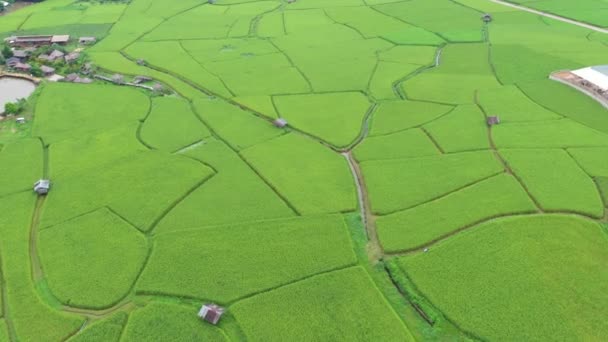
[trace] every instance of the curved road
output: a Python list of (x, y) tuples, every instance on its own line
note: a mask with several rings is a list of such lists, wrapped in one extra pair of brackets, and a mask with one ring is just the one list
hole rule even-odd
[(525, 11), (546, 17), (574, 25), (592, 30), (597, 32), (604, 33), (608, 34), (608, 29), (603, 28), (582, 22), (560, 16), (537, 10), (515, 4), (500, 0), (489, 0), (495, 3)]

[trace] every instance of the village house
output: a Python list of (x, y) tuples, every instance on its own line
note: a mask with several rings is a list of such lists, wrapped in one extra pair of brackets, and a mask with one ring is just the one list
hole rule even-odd
[(21, 61), (20, 59), (15, 57), (10, 57), (12, 58), (8, 58), (5, 62), (6, 66), (10, 68), (14, 68), (17, 64), (21, 63)]
[(63, 58), (65, 54), (62, 51), (58, 50), (53, 50), (48, 56), (48, 61), (50, 61), (52, 62), (58, 59)]
[(50, 67), (45, 65), (42, 65), (40, 68), (44, 76), (50, 76), (54, 74), (55, 72), (55, 68)]
[(31, 65), (30, 65), (26, 63), (20, 63), (22, 62), (18, 63), (12, 68), (15, 69), (16, 71), (25, 72), (29, 72), (31, 69)]
[(55, 44), (64, 45), (69, 42), (70, 36), (68, 35), (31, 35), (27, 36), (12, 36), (3, 40), (11, 46), (18, 47), (35, 47)]
[(200, 318), (214, 325), (218, 323), (225, 310), (225, 309), (215, 304), (204, 304), (198, 314)]
[(66, 63), (70, 64), (77, 60), (80, 56), (80, 53), (76, 52), (74, 52), (67, 54), (64, 58)]
[(24, 50), (17, 50), (17, 49), (12, 51), (13, 55), (13, 57), (18, 58), (22, 61), (26, 60), (29, 56), (28, 52), (27, 52)]

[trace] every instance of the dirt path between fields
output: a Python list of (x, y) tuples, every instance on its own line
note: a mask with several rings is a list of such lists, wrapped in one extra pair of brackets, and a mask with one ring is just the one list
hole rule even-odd
[(557, 15), (542, 11), (533, 9), (519, 5), (500, 0), (489, 0), (492, 2), (502, 5), (521, 10), (539, 15), (560, 21), (581, 27), (592, 30), (597, 32), (604, 33), (608, 34), (608, 30), (597, 26), (582, 22), (571, 19)]

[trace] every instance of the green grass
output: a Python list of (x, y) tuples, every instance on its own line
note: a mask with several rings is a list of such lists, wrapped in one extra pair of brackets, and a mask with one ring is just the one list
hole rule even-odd
[(599, 177), (595, 180), (603, 200), (604, 204), (604, 206), (608, 208), (608, 177)]
[(562, 340), (601, 340), (608, 332), (603, 319), (606, 306), (605, 285), (608, 275), (604, 270), (608, 259), (608, 240), (605, 233), (597, 223), (579, 217), (560, 215), (539, 215), (535, 216), (506, 218), (486, 223), (430, 248), (429, 252), (400, 257), (399, 263), (422, 293), (460, 327), (484, 340), (542, 340), (549, 336)]
[(531, 150), (504, 150), (500, 151), (515, 174), (520, 177), (527, 188), (543, 209), (550, 211), (562, 211), (579, 213), (598, 218), (604, 216), (604, 211), (601, 198), (593, 181), (564, 150)]
[(244, 223), (227, 226), (204, 227), (183, 231), (159, 234), (154, 239), (154, 250), (136, 288), (139, 294), (163, 294), (199, 298), (226, 303), (251, 294), (270, 289), (319, 273), (354, 264), (356, 260), (345, 224), (341, 216), (337, 215)]
[[(249, 341), (289, 340), (362, 341), (410, 341), (414, 339), (375, 286), (369, 275), (360, 266), (321, 275), (243, 300), (231, 306), (230, 310), (240, 325)], [(279, 325), (282, 329), (275, 329)]]
[(489, 149), (490, 146), (485, 116), (477, 106), (473, 105), (460, 105), (447, 115), (431, 122), (423, 126), (438, 144), (446, 152), (460, 152), (474, 150)]
[(380, 135), (392, 133), (419, 126), (436, 119), (443, 115), (447, 114), (454, 107), (444, 105), (425, 102), (407, 101), (389, 101), (380, 103), (373, 115), (370, 131), (370, 135)]
[(361, 166), (368, 190), (372, 211), (377, 214), (386, 214), (414, 206), (444, 195), (482, 179), (502, 172), (502, 166), (491, 152), (467, 152), (454, 154), (438, 156), (389, 160), (369, 161), (361, 162)]
[(310, 139), (294, 134), (288, 134), (283, 136), (253, 147), (242, 152), (243, 157), (281, 194), (302, 214), (307, 215), (311, 214), (344, 212), (356, 209), (357, 203), (357, 197), (354, 182), (347, 162), (343, 157), (320, 144)]
[(51, 83), (46, 86), (42, 92), (36, 105), (33, 135), (42, 137), (47, 144), (76, 136), (95, 133), (123, 124), (136, 121), (143, 118), (146, 114), (150, 105), (147, 97), (142, 92), (131, 88), (92, 84), (88, 85), (61, 83)]
[(272, 97), (280, 116), (285, 118), (293, 127), (311, 134), (335, 146), (342, 147), (346, 146), (353, 142), (360, 133), (363, 120), (370, 107), (369, 101), (363, 94), (354, 92), (345, 93), (277, 96)]
[(119, 340), (124, 327), (127, 321), (128, 315), (123, 312), (118, 312), (108, 317), (84, 326), (86, 327), (76, 335), (68, 339), (69, 342), (94, 342), (117, 341)]
[(210, 165), (219, 172), (193, 192), (174, 208), (158, 225), (158, 231), (162, 232), (202, 226), (228, 224), (245, 221), (262, 220), (293, 216), (294, 212), (255, 172), (221, 141), (209, 139), (194, 148), (185, 150), (181, 154)]
[(141, 230), (146, 230), (150, 229), (155, 220), (180, 197), (184, 195), (200, 182), (212, 176), (213, 170), (195, 161), (179, 156), (173, 156), (159, 152), (140, 152), (106, 166), (73, 177), (57, 178), (53, 180), (53, 189), (49, 194), (43, 210), (42, 219), (42, 227), (58, 223), (103, 206), (108, 206)]
[(126, 296), (134, 282), (142, 266), (147, 254), (147, 243), (145, 237), (129, 224), (106, 208), (101, 209), (40, 231), (39, 239), (39, 251), (40, 259), (52, 293), (63, 303), (71, 306), (98, 309), (110, 307)]
[(439, 154), (439, 152), (434, 144), (422, 130), (418, 129), (411, 129), (386, 135), (374, 136), (368, 137), (354, 149), (354, 156), (359, 161), (386, 159), (396, 159), (410, 157), (430, 156)]
[(0, 198), (0, 205), (5, 212), (0, 218), (0, 250), (2, 254), (2, 273), (4, 281), (3, 286), (6, 302), (3, 304), (7, 307), (15, 334), (19, 340), (28, 341), (55, 341), (62, 340), (78, 330), (84, 321), (82, 317), (57, 311), (42, 301), (38, 293), (35, 289), (36, 284), (32, 278), (32, 268), (30, 256), (30, 227), (35, 201), (35, 196), (29, 192)]
[(435, 240), (443, 237), (460, 229), (496, 216), (534, 212), (537, 208), (515, 178), (506, 174), (501, 174), (431, 202), (426, 203), (411, 209), (380, 217), (376, 221), (378, 234), (383, 247), (386, 252), (396, 252), (421, 247)]
[(193, 112), (188, 102), (178, 98), (168, 97), (153, 98), (151, 111), (144, 124), (142, 125), (140, 135), (142, 140), (154, 148), (169, 152), (173, 152), (179, 149), (197, 142), (210, 135), (209, 131)]
[(43, 148), (41, 142), (36, 139), (22, 139), (7, 145), (0, 146), (0, 175), (0, 195), (4, 195), (30, 189), (33, 187), (34, 182), (43, 177)]
[(228, 339), (224, 333), (219, 329), (201, 321), (197, 316), (198, 308), (168, 303), (150, 303), (144, 307), (133, 312), (130, 316), (123, 334), (121, 340), (132, 341), (167, 341), (171, 340), (188, 341), (224, 341)]

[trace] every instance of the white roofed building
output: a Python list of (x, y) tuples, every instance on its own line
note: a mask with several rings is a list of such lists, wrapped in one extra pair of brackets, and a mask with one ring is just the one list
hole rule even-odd
[(573, 74), (579, 77), (601, 89), (607, 92), (608, 88), (608, 65), (604, 65), (600, 66), (594, 66), (580, 69), (572, 71)]

